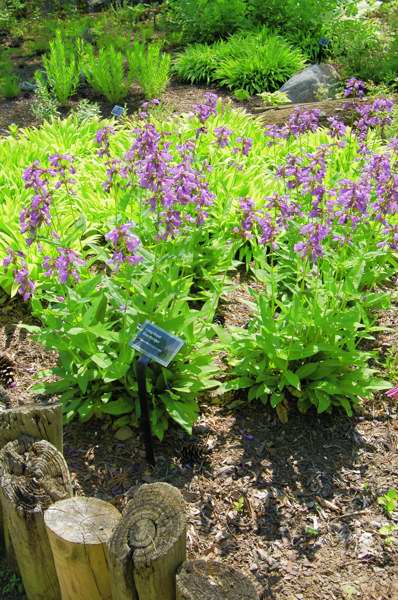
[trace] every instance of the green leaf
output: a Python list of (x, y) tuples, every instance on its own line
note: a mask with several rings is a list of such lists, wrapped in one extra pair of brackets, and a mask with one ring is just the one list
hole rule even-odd
[(283, 377), (285, 378), (289, 385), (290, 385), (298, 390), (301, 390), (300, 378), (296, 374), (289, 370), (287, 370), (283, 373)]
[(98, 353), (91, 356), (92, 361), (96, 364), (102, 369), (106, 369), (111, 365), (113, 361), (107, 354), (103, 353)]
[(113, 401), (109, 402), (100, 406), (100, 412), (108, 414), (115, 416), (124, 415), (124, 414), (132, 412), (133, 408), (133, 398), (128, 398), (123, 397)]
[(184, 401), (180, 401), (171, 397), (170, 395), (163, 394), (162, 397), (166, 410), (171, 417), (186, 431), (190, 434), (192, 434), (192, 427), (199, 415), (199, 408), (196, 400)]

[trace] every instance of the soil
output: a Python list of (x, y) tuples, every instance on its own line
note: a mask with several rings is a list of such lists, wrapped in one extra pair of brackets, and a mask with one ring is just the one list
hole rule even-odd
[[(147, 465), (141, 434), (137, 430), (130, 439), (122, 443), (115, 438), (110, 419), (68, 425), (65, 429), (65, 456), (71, 472), (75, 493), (99, 497), (122, 509), (135, 487), (145, 482), (167, 481), (180, 489), (187, 503), (189, 557), (221, 560), (242, 570), (255, 582), (261, 599), (284, 600), (398, 600), (398, 539), (388, 545), (379, 533), (380, 527), (391, 522), (383, 513), (376, 499), (398, 482), (398, 434), (397, 403), (379, 398), (365, 406), (361, 415), (352, 419), (336, 414), (319, 418), (313, 414), (303, 416), (292, 411), (287, 425), (282, 425), (268, 409), (260, 404), (249, 404), (242, 398), (234, 398), (241, 406), (232, 410), (208, 401), (202, 404), (202, 415), (189, 442), (180, 429), (172, 427), (162, 444), (155, 442), (156, 467)], [(15, 394), (26, 400), (36, 372), (55, 363), (56, 355), (45, 351), (16, 325), (22, 322), (33, 322), (26, 308), (18, 298), (3, 303), (0, 324), (0, 351), (7, 350), (16, 360), (18, 384)], [(251, 313), (244, 301), (247, 291), (238, 281), (236, 288), (226, 299), (224, 305), (225, 323), (244, 327)], [(382, 333), (379, 340), (384, 352), (396, 342), (393, 332), (398, 327), (398, 304), (381, 316), (381, 322), (389, 325), (391, 333)], [(2, 595), (3, 600), (19, 600), (23, 597), (14, 586), (9, 594)]]
[[(109, 419), (82, 424), (75, 422), (65, 427), (65, 456), (71, 472), (76, 493), (99, 497), (122, 509), (133, 489), (144, 482), (167, 481), (180, 489), (187, 503), (189, 557), (221, 560), (242, 570), (255, 582), (261, 599), (286, 600), (398, 600), (398, 540), (388, 544), (379, 532), (380, 527), (390, 522), (376, 499), (398, 483), (398, 435), (397, 402), (379, 397), (352, 420), (337, 414), (320, 418), (313, 414), (303, 416), (292, 411), (287, 425), (282, 425), (268, 409), (260, 404), (251, 404), (236, 396), (233, 413), (213, 395), (203, 403), (201, 418), (195, 429), (192, 446), (179, 429), (171, 427), (163, 444), (155, 442), (156, 468), (147, 464), (140, 433), (136, 431), (130, 440), (121, 442), (116, 439)], [(19, 324), (33, 322), (28, 310), (18, 297), (11, 301), (3, 296), (0, 300), (0, 352), (6, 351), (15, 361), (18, 386), (10, 394), (13, 402), (27, 402), (37, 373), (54, 365), (57, 354), (43, 350)], [(172, 84), (165, 95), (166, 105), (175, 113), (189, 112), (211, 89)], [(242, 300), (247, 299), (244, 283), (237, 282), (234, 292), (229, 295), (220, 314), (221, 322), (244, 327), (250, 318), (250, 310)], [(0, 104), (0, 128), (5, 130), (11, 122), (24, 126), (36, 124), (30, 110), (31, 95)], [(385, 356), (391, 348), (396, 350), (398, 325), (398, 305), (394, 306), (380, 317), (381, 325), (389, 327), (389, 332), (381, 332), (376, 343)], [(267, 122), (283, 122), (291, 112), (290, 108), (265, 111), (262, 116)], [(2, 600), (20, 600), (24, 597), (13, 584), (10, 591), (2, 591)], [(137, 109), (143, 97), (136, 93), (128, 104), (129, 111)], [(258, 101), (247, 104), (233, 102), (259, 115)], [(0, 584), (9, 581), (0, 560)], [(102, 114), (108, 117), (112, 106), (102, 102)]]

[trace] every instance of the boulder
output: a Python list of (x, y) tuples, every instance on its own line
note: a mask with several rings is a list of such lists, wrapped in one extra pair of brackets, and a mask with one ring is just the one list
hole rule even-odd
[(319, 88), (321, 88), (322, 94), (322, 99), (333, 98), (335, 94), (336, 88), (340, 79), (338, 72), (332, 65), (320, 63), (312, 65), (300, 72), (296, 74), (283, 85), (280, 91), (285, 92), (289, 98), (294, 103), (300, 103), (313, 102), (319, 100)]

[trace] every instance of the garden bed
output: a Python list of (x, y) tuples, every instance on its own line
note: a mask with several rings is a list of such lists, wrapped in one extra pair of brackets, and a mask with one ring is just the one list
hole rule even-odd
[[(397, 546), (385, 544), (377, 530), (387, 522), (377, 501), (398, 477), (398, 436), (397, 405), (384, 402), (380, 396), (376, 402), (364, 406), (362, 415), (351, 420), (342, 416), (322, 416), (291, 414), (287, 425), (283, 425), (273, 416), (253, 404), (232, 412), (205, 401), (202, 406), (202, 416), (196, 427), (193, 439), (189, 440), (176, 428), (170, 429), (164, 442), (156, 445), (157, 466), (153, 469), (147, 465), (141, 435), (136, 431), (131, 439), (121, 442), (116, 439), (109, 419), (82, 424), (74, 423), (66, 427), (64, 452), (77, 494), (97, 497), (110, 502), (120, 509), (125, 506), (131, 490), (142, 483), (165, 481), (179, 488), (187, 502), (189, 558), (221, 559), (254, 577), (261, 598), (278, 600), (335, 598), (342, 599), (391, 600), (398, 592), (397, 570), (398, 558)], [(14, 326), (30, 320), (25, 306), (17, 299), (2, 306), (1, 349), (11, 351), (16, 360), (18, 387), (13, 396), (25, 398), (38, 370), (49, 367), (56, 359)], [(245, 291), (243, 286), (228, 299), (223, 311), (229, 323), (244, 326), (248, 314), (244, 303)], [(398, 325), (398, 306), (394, 306), (379, 318), (392, 329), (391, 335), (381, 334), (378, 340), (384, 354), (395, 345), (394, 331)], [(3, 596), (4, 600), (19, 600), (25, 596), (18, 594), (16, 584)]]

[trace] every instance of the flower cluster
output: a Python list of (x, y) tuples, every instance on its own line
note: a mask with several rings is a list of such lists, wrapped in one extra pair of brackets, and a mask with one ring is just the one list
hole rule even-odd
[(306, 111), (302, 111), (298, 106), (291, 114), (286, 125), (281, 126), (275, 125), (267, 126), (265, 129), (266, 136), (272, 139), (287, 139), (291, 136), (296, 138), (307, 132), (315, 132), (319, 127), (319, 122), (321, 114), (321, 111), (317, 109)]
[(76, 182), (72, 176), (76, 174), (76, 170), (74, 166), (74, 158), (68, 154), (54, 154), (49, 157), (50, 169), (49, 167), (48, 172), (52, 177), (57, 178), (54, 185), (54, 189), (58, 189), (64, 186), (70, 191), (70, 186), (73, 186)]
[(230, 138), (232, 134), (233, 133), (231, 129), (224, 127), (218, 127), (214, 129), (214, 132), (217, 145), (221, 148), (226, 148), (229, 144)]
[(367, 104), (368, 103), (355, 106), (355, 110), (358, 116), (358, 117), (354, 123), (353, 128), (358, 137), (361, 142), (365, 141), (370, 129), (377, 127), (383, 128), (392, 123), (392, 112), (394, 104), (392, 100), (385, 98), (376, 98), (373, 103)]
[(361, 80), (354, 77), (347, 80), (345, 89), (344, 90), (344, 97), (349, 97), (364, 98), (366, 91), (366, 86), (365, 82)]
[(136, 265), (143, 260), (142, 256), (136, 253), (137, 248), (140, 246), (140, 241), (138, 237), (131, 232), (134, 227), (134, 223), (129, 222), (122, 225), (115, 227), (105, 235), (105, 239), (111, 243), (113, 247), (113, 255), (111, 260), (109, 261), (115, 270), (118, 270), (122, 264)]
[(28, 233), (26, 242), (30, 246), (36, 238), (39, 229), (44, 224), (49, 226), (51, 222), (50, 208), (52, 200), (52, 196), (49, 187), (49, 183), (51, 176), (49, 170), (41, 167), (39, 161), (35, 161), (31, 167), (27, 168), (24, 172), (23, 177), (26, 189), (32, 189), (34, 193), (30, 206), (23, 209), (20, 213), (20, 230), (22, 234)]
[(44, 256), (43, 261), (44, 275), (48, 277), (55, 276), (57, 277), (60, 284), (66, 284), (70, 278), (75, 281), (79, 281), (80, 277), (78, 269), (85, 265), (85, 261), (74, 251), (68, 248), (58, 247), (57, 252), (58, 256), (55, 258), (48, 256)]
[(185, 225), (202, 224), (208, 215), (207, 210), (213, 202), (214, 196), (209, 190), (205, 174), (209, 167), (206, 162), (202, 162), (202, 170), (198, 170), (194, 164), (195, 142), (189, 141), (178, 146), (179, 161), (172, 156), (166, 134), (159, 132), (151, 122), (145, 122), (143, 126), (135, 130), (136, 139), (124, 158), (124, 164), (120, 170), (120, 174), (127, 179), (133, 174), (137, 177), (139, 185), (151, 194), (148, 201), (151, 209), (156, 215), (159, 238), (166, 239), (174, 237), (180, 233)]
[(106, 156), (110, 157), (110, 137), (115, 134), (115, 129), (111, 126), (107, 126), (97, 131), (96, 136), (96, 141), (99, 148), (97, 152), (98, 156), (101, 157)]
[(11, 264), (13, 267), (13, 278), (18, 287), (18, 292), (22, 297), (24, 301), (30, 300), (35, 290), (35, 284), (30, 277), (25, 255), (21, 250), (16, 252), (10, 247), (6, 256), (3, 260), (3, 266), (6, 270)]
[(211, 115), (217, 115), (217, 106), (218, 98), (216, 94), (210, 93), (205, 94), (205, 101), (201, 104), (195, 105), (194, 110), (195, 115), (199, 118), (199, 121), (203, 124), (209, 119)]

